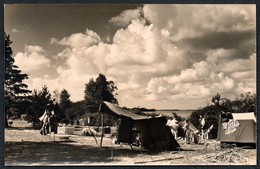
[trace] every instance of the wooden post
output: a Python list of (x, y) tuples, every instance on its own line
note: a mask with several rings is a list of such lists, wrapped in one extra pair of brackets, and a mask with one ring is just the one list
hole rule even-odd
[(101, 114), (101, 135), (100, 148), (102, 147), (102, 144), (104, 132), (104, 116), (102, 112)]
[(101, 113), (101, 108), (102, 102), (99, 107), (99, 110), (101, 114), (101, 136), (100, 145), (100, 149), (102, 146), (104, 132), (104, 116), (102, 111)]

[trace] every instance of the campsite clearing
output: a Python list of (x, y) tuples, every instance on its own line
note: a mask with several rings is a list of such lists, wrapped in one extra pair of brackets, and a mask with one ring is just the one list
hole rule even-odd
[[(179, 143), (184, 150), (182, 151), (170, 151), (154, 153), (143, 150), (132, 151), (129, 145), (118, 145), (112, 144), (111, 138), (105, 137), (103, 140), (103, 144), (102, 149), (97, 145), (92, 137), (75, 135), (70, 135), (69, 139), (60, 141), (56, 135), (55, 142), (53, 136), (45, 135), (46, 136), (40, 135), (39, 131), (35, 130), (17, 128), (5, 129), (5, 166), (49, 166), (56, 165), (61, 166), (66, 165), (70, 166), (72, 165), (76, 166), (78, 165), (82, 166), (95, 165), (256, 165), (256, 149), (249, 149), (231, 148), (221, 149), (219, 144), (220, 143), (214, 140), (210, 140), (206, 146), (204, 145), (191, 144), (185, 145), (183, 140), (178, 140)], [(227, 156), (225, 157), (227, 150), (233, 153), (235, 157)], [(222, 160), (226, 158), (232, 158), (234, 161)], [(223, 159), (217, 158), (218, 155)], [(100, 141), (100, 137), (98, 137), (98, 141)]]

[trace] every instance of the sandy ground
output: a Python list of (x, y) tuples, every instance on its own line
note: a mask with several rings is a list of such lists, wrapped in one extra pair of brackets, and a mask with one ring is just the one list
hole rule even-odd
[[(191, 144), (186, 145), (183, 140), (177, 140), (183, 149), (183, 151), (169, 151), (156, 153), (152, 153), (142, 149), (133, 150), (127, 145), (117, 145), (113, 144), (110, 138), (105, 137), (103, 140), (103, 144), (102, 149), (97, 145), (92, 137), (73, 135), (69, 135), (69, 139), (65, 140), (56, 135), (54, 141), (54, 135), (45, 135), (47, 136), (40, 135), (39, 131), (27, 129), (12, 128), (5, 130), (5, 166), (53, 166), (51, 165), (59, 166), (74, 166), (109, 165), (177, 165), (252, 165), (256, 165), (256, 149), (242, 149), (238, 148), (228, 149), (221, 149), (218, 142), (214, 140), (209, 141), (208, 146), (202, 145)], [(237, 154), (245, 161), (227, 162), (227, 160), (221, 161), (212, 161), (204, 156), (210, 156), (233, 150), (236, 150)], [(100, 141), (100, 137), (98, 137), (98, 142)]]

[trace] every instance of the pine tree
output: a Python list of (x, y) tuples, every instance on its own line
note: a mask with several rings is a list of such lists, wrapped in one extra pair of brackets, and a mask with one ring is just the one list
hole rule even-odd
[(62, 122), (68, 123), (68, 122), (70, 118), (69, 116), (70, 116), (68, 112), (69, 108), (71, 108), (72, 104), (71, 100), (69, 99), (70, 97), (70, 95), (66, 89), (63, 89), (60, 94), (59, 101), (60, 101), (59, 105), (60, 111), (57, 115), (58, 120)]
[(61, 91), (60, 98), (60, 107), (61, 109), (65, 109), (71, 106), (71, 102), (69, 98), (70, 98), (70, 95), (66, 89), (64, 89)]
[(5, 80), (4, 84), (5, 104), (5, 118), (6, 116), (5, 123), (5, 127), (8, 127), (7, 118), (8, 114), (9, 116), (12, 109), (20, 110), (23, 110), (28, 104), (28, 95), (31, 91), (27, 89), (29, 87), (23, 82), (26, 78), (27, 80), (29, 75), (21, 73), (21, 70), (19, 70), (19, 67), (14, 64), (15, 61), (13, 57), (12, 58), (13, 53), (12, 49), (10, 46), (12, 42), (9, 35), (5, 34), (4, 33), (5, 47)]

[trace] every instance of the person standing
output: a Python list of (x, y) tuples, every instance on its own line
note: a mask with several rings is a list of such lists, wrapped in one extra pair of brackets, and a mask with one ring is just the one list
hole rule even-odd
[(176, 118), (170, 117), (167, 121), (166, 126), (168, 126), (171, 130), (172, 133), (175, 138), (176, 140), (178, 135), (178, 130), (179, 126), (178, 121), (177, 122)]
[(186, 120), (184, 126), (183, 126), (185, 133), (185, 144), (190, 144), (191, 142), (191, 137), (192, 131), (190, 129), (189, 124), (189, 120)]
[(204, 139), (204, 134), (205, 130), (204, 132), (205, 128), (205, 119), (203, 115), (200, 115), (199, 119), (200, 125), (200, 131), (201, 133), (200, 137), (200, 141), (201, 143)]
[(43, 135), (45, 135), (52, 132), (52, 131), (56, 133), (57, 133), (57, 125), (56, 118), (54, 116), (54, 112), (51, 108), (51, 105), (49, 104), (48, 103), (44, 113), (39, 119), (41, 122), (42, 120), (42, 128), (40, 129), (40, 133)]

